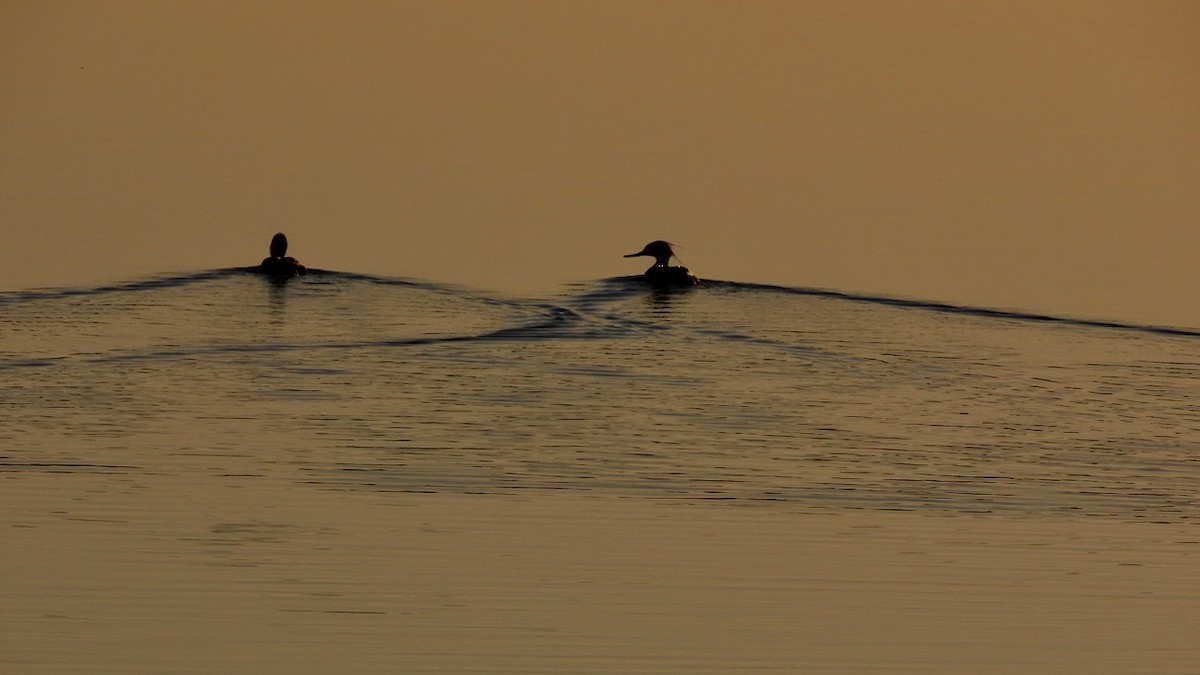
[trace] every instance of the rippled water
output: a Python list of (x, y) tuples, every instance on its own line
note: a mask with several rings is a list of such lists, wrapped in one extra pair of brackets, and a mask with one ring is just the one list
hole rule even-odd
[(0, 473), (91, 472), (125, 475), (260, 475), (336, 490), (483, 493), (556, 490), (662, 500), (719, 500), (774, 509), (882, 509), (1027, 515), (1066, 513), (1127, 520), (1184, 521), (1200, 516), (1200, 334), (720, 281), (671, 292), (650, 290), (637, 279), (598, 280), (547, 300), (515, 300), (431, 284), (340, 273), (319, 274), (279, 284), (232, 269), (99, 288), (0, 294)]

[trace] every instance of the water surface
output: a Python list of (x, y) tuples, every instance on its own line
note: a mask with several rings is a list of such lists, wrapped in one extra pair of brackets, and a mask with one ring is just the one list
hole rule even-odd
[(713, 280), (685, 290), (652, 290), (633, 277), (598, 280), (545, 299), (519, 299), (418, 281), (329, 272), (277, 283), (236, 270), (216, 270), (101, 287), (0, 294), (0, 477), (7, 530), (3, 666), (11, 672), (272, 672), (349, 669), (359, 672), (796, 672), (1010, 672), (1015, 665), (1051, 673), (1083, 664), (1088, 672), (1181, 672), (1200, 657), (1183, 626), (1196, 625), (1200, 596), (1196, 576), (1200, 417), (1200, 337), (1187, 331)]
[(525, 490), (565, 490), (660, 499), (716, 499), (775, 508), (871, 508), (1038, 514), (1070, 512), (1099, 517), (1177, 521), (1195, 519), (1200, 418), (1200, 336), (1189, 334), (764, 286), (710, 281), (694, 289), (656, 292), (629, 278), (600, 281), (546, 302), (507, 299), (430, 284), (346, 274), (315, 275), (278, 284), (229, 270), (111, 287), (0, 296), (5, 423), (0, 428), (7, 469), (121, 467), (127, 474), (193, 471), (196, 456), (224, 455), (224, 471), (269, 473), (315, 487), (362, 490), (510, 493)]

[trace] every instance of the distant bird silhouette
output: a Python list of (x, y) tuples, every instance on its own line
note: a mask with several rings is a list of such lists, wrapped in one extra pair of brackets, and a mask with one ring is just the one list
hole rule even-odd
[(698, 283), (698, 279), (684, 266), (669, 266), (670, 259), (675, 255), (670, 243), (660, 240), (649, 242), (640, 252), (624, 255), (630, 257), (648, 256), (655, 258), (655, 264), (645, 271), (643, 277), (646, 282), (656, 286), (690, 286)]
[(298, 276), (307, 274), (308, 270), (294, 258), (286, 256), (288, 244), (286, 236), (282, 233), (276, 233), (271, 241), (269, 249), (270, 256), (262, 261), (258, 269), (260, 273), (278, 277), (287, 277)]

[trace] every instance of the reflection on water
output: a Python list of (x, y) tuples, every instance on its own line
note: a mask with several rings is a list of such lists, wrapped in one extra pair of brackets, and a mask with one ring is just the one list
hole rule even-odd
[(0, 296), (0, 384), (5, 392), (0, 433), (5, 471), (109, 471), (185, 474), (192, 471), (261, 474), (338, 490), (491, 493), (549, 490), (673, 500), (715, 500), (780, 509), (898, 509), (952, 513), (1075, 514), (1108, 518), (1180, 521), (1196, 518), (1200, 423), (1200, 339), (1189, 334), (790, 289), (715, 282), (688, 289), (654, 290), (627, 278), (578, 288), (553, 302), (506, 300), (434, 285), (348, 274), (313, 275), (276, 285), (256, 276), (220, 271), (99, 289)]

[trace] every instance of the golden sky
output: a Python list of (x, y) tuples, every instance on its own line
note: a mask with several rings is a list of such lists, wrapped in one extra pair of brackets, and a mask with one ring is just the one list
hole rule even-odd
[(1200, 2), (212, 2), (122, 2), (7, 2), (0, 8), (0, 290), (103, 282), (258, 262), (275, 230), (288, 232), (294, 255), (310, 266), (435, 280), (518, 294), (551, 294), (563, 283), (640, 272), (647, 261), (620, 258), (658, 237), (677, 242), (683, 261), (703, 278), (809, 286), (1199, 327), (1200, 245)]

